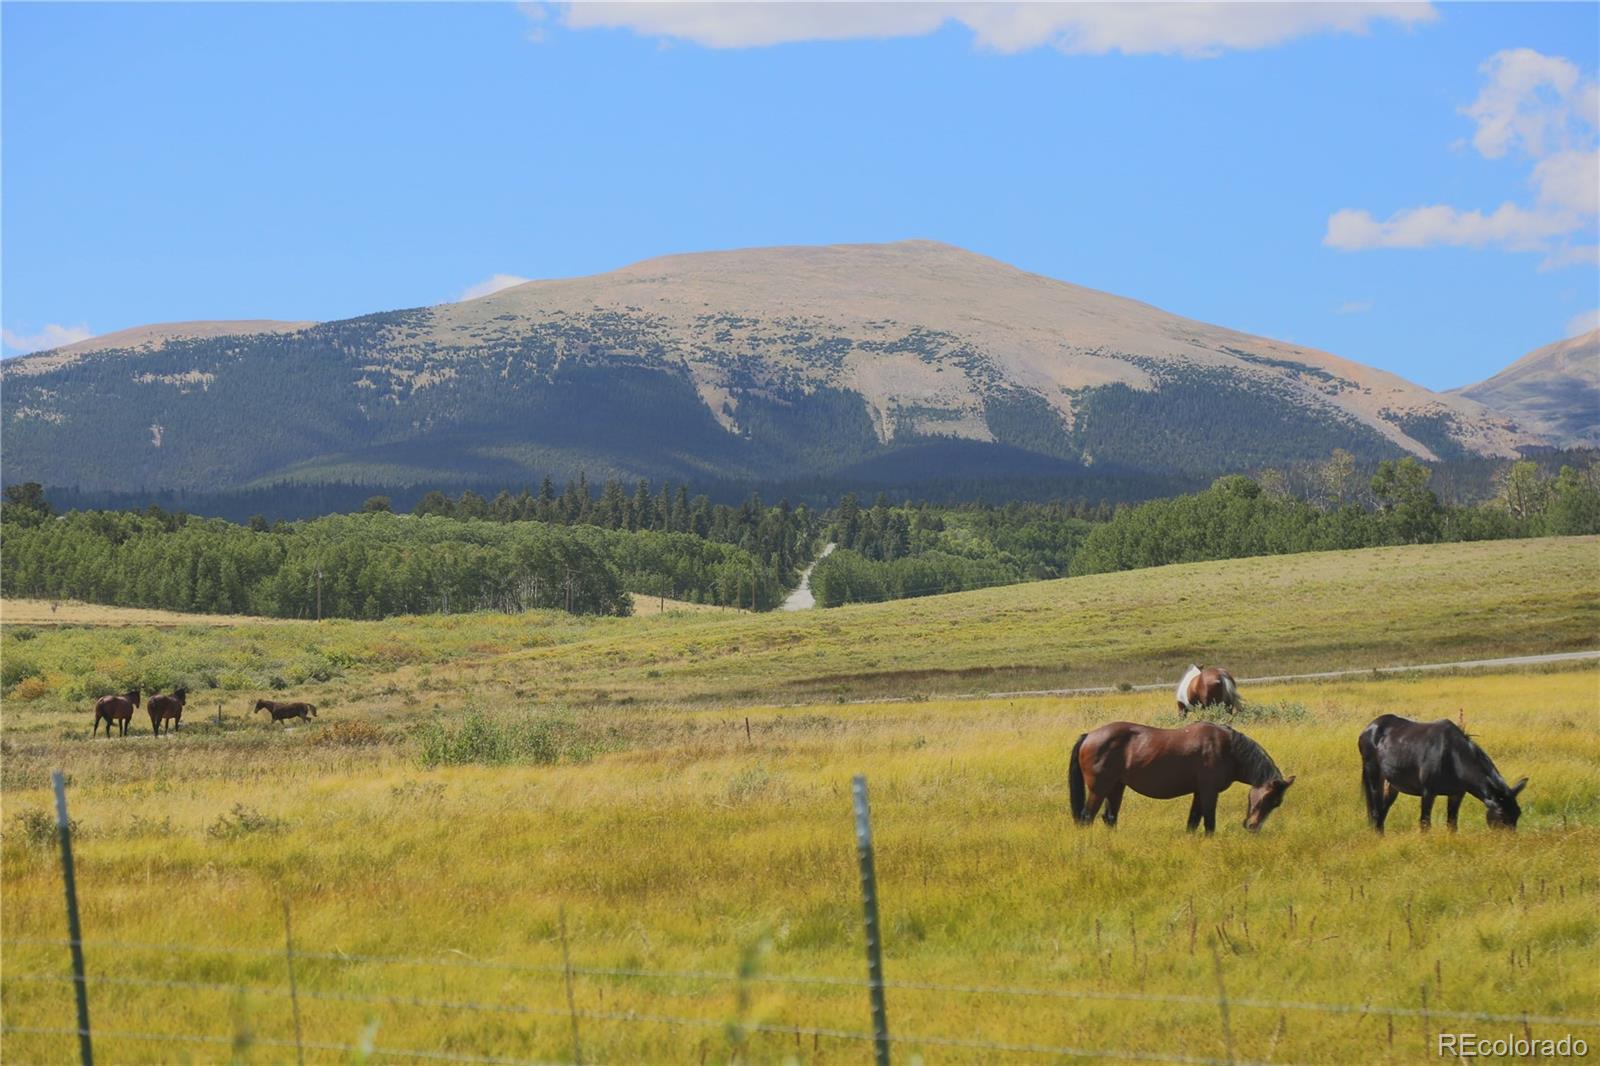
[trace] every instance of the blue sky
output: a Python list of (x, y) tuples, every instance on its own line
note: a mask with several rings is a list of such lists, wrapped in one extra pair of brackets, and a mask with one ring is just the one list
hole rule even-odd
[(932, 238), (1208, 321), (1323, 348), (1439, 388), (1469, 383), (1586, 323), (1600, 306), (1593, 171), (1600, 4), (1094, 9), (897, 5), (890, 8), (422, 5), (3, 4), (0, 310), (8, 355), (54, 339), (160, 321), (230, 318), (327, 319), (450, 300), (493, 276), (548, 277), (598, 272), (658, 254), (742, 246)]

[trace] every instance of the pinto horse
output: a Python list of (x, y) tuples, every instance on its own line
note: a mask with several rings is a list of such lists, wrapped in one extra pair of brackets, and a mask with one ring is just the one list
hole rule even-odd
[(133, 689), (122, 695), (110, 695), (97, 698), (95, 705), (95, 721), (92, 736), (97, 735), (99, 725), (103, 719), (107, 726), (107, 734), (110, 738), (113, 721), (120, 723), (120, 735), (125, 736), (135, 708), (139, 705), (141, 697), (139, 689)]
[(1244, 828), (1257, 831), (1278, 805), (1296, 778), (1284, 778), (1275, 763), (1259, 744), (1231, 728), (1203, 721), (1173, 730), (1117, 721), (1080, 736), (1072, 749), (1069, 780), (1073, 816), (1080, 825), (1090, 825), (1104, 802), (1106, 824), (1114, 827), (1126, 787), (1156, 800), (1192, 795), (1187, 827), (1192, 833), (1203, 820), (1206, 834), (1214, 833), (1217, 796), (1236, 781), (1250, 785)]
[(317, 711), (315, 705), (303, 702), (280, 702), (259, 698), (252, 713), (264, 710), (268, 711), (273, 722), (296, 718), (309, 723), (309, 718), (317, 716)]
[(150, 697), (146, 705), (152, 726), (152, 732), (160, 736), (164, 722), (169, 733), (173, 722), (181, 728), (181, 716), (186, 705), (187, 689), (179, 687), (171, 695), (158, 695)]
[(1400, 793), (1421, 796), (1421, 829), (1430, 829), (1433, 801), (1442, 794), (1447, 800), (1447, 825), (1454, 832), (1463, 797), (1469, 793), (1485, 804), (1487, 821), (1490, 826), (1514, 829), (1521, 813), (1517, 797), (1527, 783), (1526, 776), (1509, 787), (1489, 757), (1458, 725), (1446, 719), (1426, 723), (1386, 714), (1374, 719), (1362, 732), (1357, 742), (1363, 765), (1362, 782), (1371, 825), (1381, 833), (1388, 813)]
[(1175, 693), (1180, 718), (1185, 717), (1190, 710), (1216, 704), (1222, 704), (1228, 708), (1230, 715), (1236, 712), (1240, 704), (1234, 679), (1226, 669), (1219, 667), (1202, 668), (1198, 665), (1191, 665), (1181, 679)]

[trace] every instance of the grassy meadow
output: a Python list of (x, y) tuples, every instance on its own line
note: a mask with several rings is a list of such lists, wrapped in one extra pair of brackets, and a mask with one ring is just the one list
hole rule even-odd
[[(293, 1057), (281, 901), (291, 901), (307, 1062), (359, 1060), (318, 1043), (571, 1062), (574, 1042), (561, 970), (563, 914), (585, 1062), (861, 1062), (869, 1052), (857, 1038), (784, 1029), (869, 1030), (862, 987), (783, 978), (865, 976), (849, 795), (852, 774), (869, 776), (877, 845), (889, 1011), (899, 1062), (1041, 1061), (1050, 1055), (952, 1044), (963, 1039), (1080, 1050), (1107, 1062), (1131, 1055), (1264, 1062), (1402, 1063), (1431, 1059), (1437, 1030), (1558, 1037), (1570, 1029), (1540, 1016), (1600, 1020), (1600, 671), (1591, 666), (1251, 686), (1241, 724), (1298, 782), (1260, 835), (1243, 832), (1244, 789), (1225, 793), (1213, 839), (1183, 832), (1187, 803), (1128, 796), (1118, 829), (1073, 827), (1066, 812), (1066, 754), (1079, 733), (1111, 719), (1176, 723), (1165, 693), (944, 700), (941, 691), (1165, 679), (1193, 658), (1226, 662), (1243, 675), (1594, 647), (1600, 555), (1594, 538), (1392, 549), (1187, 566), (793, 616), (676, 614), (632, 619), (479, 616), (309, 625), (5, 628), (4, 654), (30, 656), (32, 690), (5, 703), (0, 1003), (7, 1027), (72, 1026), (64, 934), (59, 868), (47, 825), (49, 768), (69, 773), (97, 1049), (105, 1062), (279, 1062)], [(1520, 831), (1492, 832), (1469, 798), (1459, 834), (1417, 832), (1417, 801), (1402, 798), (1383, 837), (1365, 829), (1355, 735), (1381, 712), (1464, 721), (1508, 777), (1529, 776)], [(87, 741), (89, 715), (73, 685), (145, 671), (203, 677), (179, 735)], [(323, 709), (310, 726), (269, 726), (243, 712), (271, 677)], [(9, 1031), (0, 1050), (7, 1062), (70, 1062), (71, 1038)], [(157, 1043), (107, 1035), (116, 1031), (203, 1034), (222, 1044)], [(1451, 1010), (1531, 1018), (1507, 1023), (1444, 1019)], [(1214, 958), (1232, 1004), (1224, 1035)], [(1047, 989), (1049, 996), (961, 990), (977, 987)], [(917, 698), (870, 703), (874, 691)]]

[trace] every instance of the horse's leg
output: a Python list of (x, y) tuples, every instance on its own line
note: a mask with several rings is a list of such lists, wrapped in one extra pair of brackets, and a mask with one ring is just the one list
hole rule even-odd
[(1377, 819), (1377, 827), (1381, 832), (1388, 813), (1398, 798), (1400, 792), (1390, 783), (1386, 781), (1383, 784), (1383, 791)]
[(1370, 825), (1379, 832), (1383, 831), (1384, 816), (1383, 797), (1383, 780), (1375, 759), (1369, 759), (1363, 751), (1362, 784), (1363, 794), (1367, 808)]
[(1218, 795), (1216, 791), (1212, 790), (1201, 789), (1196, 792), (1196, 801), (1199, 805), (1206, 835), (1211, 835), (1215, 832), (1216, 818), (1216, 807)]
[(1425, 831), (1431, 828), (1431, 814), (1436, 794), (1424, 788), (1421, 798), (1421, 809), (1420, 828)]
[(1457, 830), (1458, 813), (1463, 801), (1464, 793), (1458, 793), (1447, 796), (1447, 826), (1453, 832)]
[(1192, 833), (1200, 824), (1203, 814), (1203, 810), (1199, 794), (1196, 792), (1192, 800), (1187, 823), (1187, 830)]
[(1108, 794), (1103, 819), (1108, 827), (1115, 827), (1120, 807), (1126, 788), (1125, 784), (1117, 783)]

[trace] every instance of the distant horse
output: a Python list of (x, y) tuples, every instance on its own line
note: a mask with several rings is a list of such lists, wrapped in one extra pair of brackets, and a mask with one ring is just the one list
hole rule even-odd
[(264, 710), (268, 711), (273, 722), (294, 718), (298, 718), (308, 723), (310, 717), (317, 717), (317, 710), (314, 704), (302, 702), (280, 702), (259, 698), (252, 713)]
[(1457, 725), (1446, 719), (1426, 723), (1386, 714), (1374, 719), (1361, 733), (1357, 743), (1362, 759), (1362, 783), (1371, 825), (1381, 833), (1388, 813), (1400, 793), (1421, 796), (1421, 828), (1429, 829), (1434, 799), (1443, 794), (1447, 799), (1447, 825), (1454, 832), (1464, 795), (1471, 794), (1485, 804), (1488, 825), (1514, 829), (1521, 813), (1517, 797), (1527, 783), (1526, 776), (1509, 787), (1487, 754)]
[(161, 735), (163, 723), (168, 723), (166, 728), (169, 733), (173, 722), (181, 728), (181, 716), (186, 705), (187, 689), (181, 687), (174, 690), (173, 694), (152, 696), (147, 702), (146, 707), (151, 721), (153, 734)]
[(120, 722), (120, 735), (125, 736), (135, 708), (140, 704), (141, 692), (136, 688), (122, 695), (110, 695), (97, 698), (95, 705), (95, 721), (92, 736), (97, 735), (99, 725), (103, 719), (107, 726), (107, 734), (109, 739), (113, 722)]
[(1202, 668), (1198, 665), (1191, 665), (1177, 686), (1175, 695), (1180, 718), (1185, 717), (1190, 710), (1216, 704), (1222, 704), (1228, 708), (1230, 715), (1238, 710), (1240, 703), (1234, 679), (1226, 669), (1219, 667)]
[(1079, 737), (1072, 750), (1069, 778), (1072, 812), (1079, 825), (1090, 825), (1104, 802), (1106, 824), (1114, 827), (1126, 787), (1142, 795), (1163, 800), (1193, 794), (1187, 826), (1191, 832), (1204, 820), (1206, 834), (1214, 833), (1217, 796), (1236, 781), (1250, 785), (1244, 828), (1257, 831), (1278, 805), (1296, 778), (1284, 778), (1275, 763), (1259, 744), (1231, 728), (1203, 721), (1172, 730), (1116, 721)]

